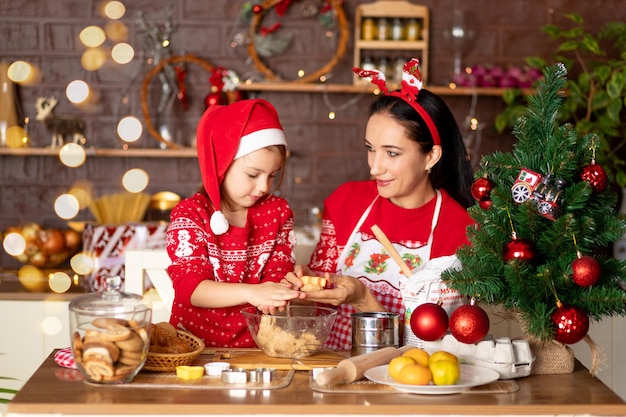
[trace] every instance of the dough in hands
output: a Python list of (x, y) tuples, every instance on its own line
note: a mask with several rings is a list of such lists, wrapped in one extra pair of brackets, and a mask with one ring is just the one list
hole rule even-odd
[(303, 285), (300, 289), (300, 291), (305, 292), (318, 291), (323, 290), (326, 285), (326, 279), (322, 277), (312, 276), (303, 276), (299, 279), (302, 281)]

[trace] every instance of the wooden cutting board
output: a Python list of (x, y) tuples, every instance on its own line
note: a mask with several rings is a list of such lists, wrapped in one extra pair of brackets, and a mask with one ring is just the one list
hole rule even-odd
[(230, 362), (231, 368), (235, 367), (249, 369), (261, 367), (285, 370), (293, 369), (300, 370), (310, 370), (314, 368), (319, 368), (334, 367), (342, 360), (348, 357), (346, 353), (323, 349), (311, 356), (296, 359), (271, 357), (259, 350), (253, 349), (248, 350), (223, 350), (212, 352), (212, 357), (211, 362)]

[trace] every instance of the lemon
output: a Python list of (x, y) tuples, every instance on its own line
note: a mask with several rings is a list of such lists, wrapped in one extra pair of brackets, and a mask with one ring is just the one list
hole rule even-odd
[(404, 384), (417, 385), (429, 385), (432, 379), (432, 371), (427, 367), (416, 363), (414, 364), (408, 364), (401, 368), (398, 379), (397, 381)]
[(394, 380), (398, 381), (401, 369), (405, 366), (412, 364), (416, 364), (416, 360), (411, 357), (407, 356), (397, 356), (390, 361), (388, 365), (388, 373)]
[(446, 351), (441, 350), (435, 352), (430, 355), (429, 361), (429, 365), (439, 360), (450, 360), (457, 363), (458, 366), (459, 362), (459, 361), (457, 356), (451, 353)]
[(200, 366), (176, 366), (176, 373), (177, 377), (182, 379), (189, 380), (202, 378), (204, 371), (204, 367)]
[(429, 368), (432, 374), (432, 380), (435, 385), (453, 385), (457, 383), (460, 377), (460, 367), (457, 362), (450, 360), (442, 359), (434, 362), (429, 365)]
[(424, 366), (428, 366), (430, 356), (428, 352), (420, 348), (413, 348), (403, 353), (403, 356), (408, 356), (413, 358), (419, 364)]

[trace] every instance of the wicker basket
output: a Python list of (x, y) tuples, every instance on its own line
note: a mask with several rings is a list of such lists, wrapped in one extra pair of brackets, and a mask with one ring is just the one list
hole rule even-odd
[(165, 353), (148, 352), (146, 361), (142, 369), (144, 370), (160, 372), (174, 372), (177, 366), (190, 365), (202, 352), (205, 348), (205, 345), (203, 341), (197, 337), (187, 332), (181, 330), (177, 330), (177, 336), (186, 340), (193, 349), (191, 352), (179, 354)]

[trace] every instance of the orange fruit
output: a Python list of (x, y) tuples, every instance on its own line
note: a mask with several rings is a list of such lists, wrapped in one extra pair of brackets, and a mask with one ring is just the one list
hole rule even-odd
[(424, 350), (420, 348), (413, 348), (403, 353), (403, 356), (408, 356), (413, 358), (419, 364), (424, 366), (428, 366), (430, 357), (429, 353)]
[(443, 359), (434, 362), (430, 364), (429, 368), (432, 374), (432, 380), (435, 385), (453, 385), (457, 383), (460, 377), (460, 366), (455, 361), (451, 360), (447, 360)]
[(432, 371), (427, 367), (416, 363), (405, 365), (400, 371), (399, 376), (397, 381), (404, 384), (415, 385), (427, 385), (431, 383), (432, 377)]
[(388, 365), (388, 373), (394, 380), (398, 381), (399, 375), (402, 368), (410, 364), (416, 364), (415, 360), (411, 357), (407, 356), (397, 356), (390, 361)]
[(450, 360), (457, 363), (458, 366), (459, 362), (459, 361), (457, 356), (449, 352), (440, 350), (442, 351), (437, 351), (431, 354), (429, 360), (429, 365), (436, 361), (441, 360)]

